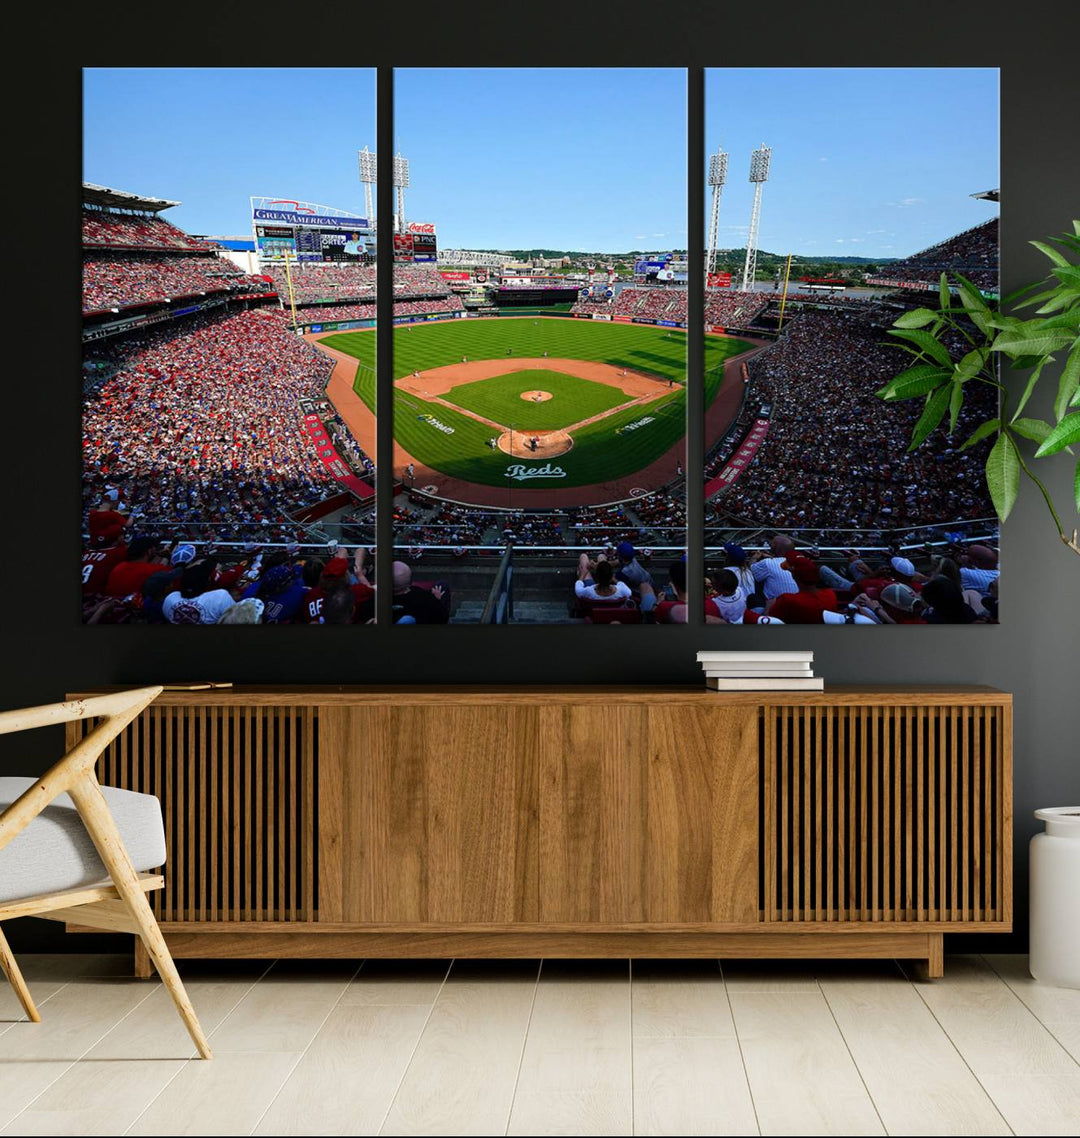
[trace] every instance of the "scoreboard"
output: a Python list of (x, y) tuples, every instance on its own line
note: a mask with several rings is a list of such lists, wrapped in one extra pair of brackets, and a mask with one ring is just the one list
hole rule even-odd
[(288, 257), (303, 262), (354, 262), (373, 261), (375, 254), (375, 234), (367, 219), (325, 206), (291, 200), (252, 197), (252, 228), (260, 261), (264, 263), (281, 263)]
[(394, 263), (435, 263), (437, 259), (437, 239), (433, 224), (413, 222), (407, 225), (404, 231), (394, 234)]

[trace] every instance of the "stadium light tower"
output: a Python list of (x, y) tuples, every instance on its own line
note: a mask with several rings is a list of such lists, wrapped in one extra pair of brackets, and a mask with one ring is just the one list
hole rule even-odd
[(365, 146), (363, 150), (358, 153), (359, 171), (359, 180), (364, 185), (366, 217), (370, 226), (374, 226), (373, 193), (373, 187), (377, 182), (377, 154), (372, 152)]
[(397, 203), (398, 231), (403, 232), (405, 225), (404, 191), (409, 185), (409, 160), (402, 157), (399, 152), (393, 159), (393, 183), (397, 192)]
[(718, 147), (717, 152), (709, 157), (708, 185), (712, 187), (712, 197), (706, 263), (706, 287), (708, 287), (709, 278), (716, 270), (716, 259), (718, 239), (718, 223), (721, 197), (727, 174), (728, 154)]
[(754, 199), (750, 224), (748, 232), (746, 254), (742, 283), (742, 289), (746, 291), (752, 287), (756, 276), (757, 247), (762, 193), (764, 184), (768, 179), (771, 157), (771, 149), (763, 144), (751, 154), (749, 181), (755, 185)]

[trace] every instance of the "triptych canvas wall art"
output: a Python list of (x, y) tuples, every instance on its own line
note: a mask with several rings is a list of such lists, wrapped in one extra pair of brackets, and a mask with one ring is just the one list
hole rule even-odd
[[(908, 451), (922, 404), (885, 402), (877, 392), (911, 364), (895, 321), (963, 279), (990, 301), (998, 296), (996, 70), (718, 69), (706, 72), (704, 154), (704, 248), (689, 252), (686, 71), (678, 69), (397, 69), (394, 76), (393, 137), (376, 136), (375, 75), (371, 69), (86, 70), (83, 205), (83, 611), (87, 623), (371, 624), (378, 586), (391, 592), (394, 624), (879, 624), (996, 622), (998, 530), (981, 471), (986, 454), (963, 443), (996, 403), (991, 386), (968, 397), (957, 423)], [(392, 293), (377, 294), (377, 153), (393, 152)], [(393, 468), (393, 557), (375, 579), (376, 462)], [(378, 314), (393, 320), (393, 407), (376, 406), (376, 330)], [(687, 534), (687, 484), (704, 487), (704, 534)], [(704, 404), (703, 447), (687, 455), (687, 408)], [(986, 110), (977, 130), (945, 110), (975, 97)], [(377, 454), (378, 414), (393, 415), (393, 454)], [(704, 368), (688, 367), (687, 337), (703, 338)], [(691, 319), (691, 296), (703, 297), (704, 327)], [(288, 111), (265, 115), (268, 92)]]

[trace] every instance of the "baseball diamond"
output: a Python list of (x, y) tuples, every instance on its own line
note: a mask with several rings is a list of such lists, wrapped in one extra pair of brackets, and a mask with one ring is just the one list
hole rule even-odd
[[(440, 494), (480, 505), (504, 502), (509, 479), (516, 498), (525, 501), (532, 492), (552, 506), (605, 501), (630, 496), (630, 485), (657, 490), (679, 474), (685, 430), (685, 332), (645, 325), (607, 323), (543, 317), (500, 317), (419, 324), (394, 330), (394, 469), (399, 477), (412, 462), (418, 479), (438, 485)], [(361, 444), (374, 433), (375, 385), (373, 331), (366, 330), (309, 337), (339, 361), (327, 392)], [(758, 346), (748, 341), (711, 335), (706, 342), (706, 397), (711, 428), (726, 429), (738, 411), (742, 387), (733, 374), (724, 383), (725, 363)], [(508, 463), (508, 458), (535, 460), (525, 465)]]

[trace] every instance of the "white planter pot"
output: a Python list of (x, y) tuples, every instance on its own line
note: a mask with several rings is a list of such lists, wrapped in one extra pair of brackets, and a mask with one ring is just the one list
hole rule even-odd
[(1035, 817), (1046, 823), (1046, 831), (1033, 837), (1030, 846), (1030, 972), (1035, 979), (1052, 986), (1080, 989), (1080, 807), (1035, 810)]

